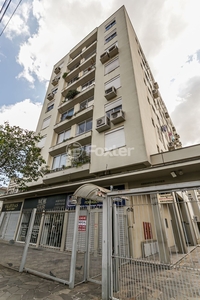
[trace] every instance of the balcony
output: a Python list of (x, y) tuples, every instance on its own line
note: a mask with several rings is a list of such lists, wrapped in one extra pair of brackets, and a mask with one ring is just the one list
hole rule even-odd
[[(58, 108), (59, 113), (63, 113), (70, 108), (71, 108), (78, 103), (79, 103), (94, 95), (94, 84), (87, 86), (89, 87), (83, 90), (77, 95), (72, 99), (68, 100), (64, 100), (60, 105)], [(61, 93), (65, 95), (62, 96), (66, 96), (67, 93), (64, 93), (67, 91), (65, 90)]]
[(78, 142), (82, 145), (90, 144), (91, 142), (92, 131), (89, 131), (84, 133), (68, 139), (65, 141), (63, 141), (63, 142), (53, 146), (50, 148), (49, 149), (49, 153), (51, 156), (55, 156), (65, 152), (68, 145), (72, 143)]
[(45, 184), (49, 184), (61, 182), (66, 182), (66, 181), (79, 179), (86, 178), (91, 176), (89, 173), (90, 163), (86, 163), (78, 167), (67, 167), (64, 169), (60, 168), (58, 169), (52, 170), (52, 172), (47, 174), (43, 176), (43, 181)]
[[(67, 66), (69, 70), (73, 70), (74, 66), (78, 64), (81, 60), (82, 59), (86, 57), (87, 57), (88, 54), (93, 51), (97, 51), (96, 50), (97, 41), (92, 41), (92, 43), (88, 45), (85, 49), (85, 50), (82, 51), (82, 49), (77, 49), (76, 52), (74, 50), (73, 54), (77, 55), (71, 60), (69, 62)], [(71, 56), (73, 55), (71, 54), (70, 54)]]
[(60, 122), (54, 126), (54, 130), (57, 134), (58, 133), (62, 131), (68, 127), (69, 127), (76, 123), (77, 124), (83, 121), (92, 117), (93, 113), (93, 105), (90, 106), (80, 111), (76, 112), (75, 113), (70, 119), (66, 119), (66, 120)]
[(95, 77), (95, 66), (91, 66), (87, 72), (80, 77), (76, 77), (69, 83), (68, 84), (61, 92), (65, 98), (69, 90), (77, 89), (77, 88), (85, 83), (86, 83), (91, 80)]
[(65, 78), (65, 80), (66, 82), (70, 80), (76, 76), (80, 72), (87, 68), (91, 67), (90, 66), (95, 64), (96, 60), (96, 50), (93, 51), (93, 52), (89, 54), (89, 56), (84, 59), (80, 60), (80, 61), (76, 66), (75, 64), (75, 68), (71, 70)]

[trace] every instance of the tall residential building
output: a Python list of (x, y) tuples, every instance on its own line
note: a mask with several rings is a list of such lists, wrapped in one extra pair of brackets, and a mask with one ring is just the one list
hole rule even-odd
[[(54, 66), (37, 128), (37, 132), (43, 137), (40, 143), (42, 154), (50, 169), (50, 173), (45, 175), (40, 182), (48, 185), (101, 176), (145, 168), (151, 165), (150, 155), (182, 147), (179, 138), (160, 93), (158, 84), (152, 74), (142, 49), (124, 6), (123, 6), (81, 41), (64, 57)], [(82, 154), (75, 160), (73, 154), (77, 141), (82, 147)], [(38, 182), (31, 184), (38, 186)]]
[[(32, 244), (55, 247), (65, 250), (72, 250), (72, 245), (75, 217), (71, 210), (75, 209), (71, 197), (74, 192), (84, 184), (93, 184), (107, 189), (120, 190), (158, 185), (195, 180), (199, 175), (199, 160), (199, 146), (181, 149), (181, 142), (160, 94), (159, 86), (153, 76), (124, 6), (123, 6), (81, 41), (64, 57), (54, 65), (36, 132), (41, 134), (42, 138), (38, 146), (49, 168), (44, 176), (37, 181), (29, 184), (29, 189), (23, 192), (11, 184), (7, 194), (4, 198), (4, 203), (0, 217), (0, 239), (13, 239), (19, 242), (24, 242), (27, 234), (32, 210), (37, 207), (38, 216), (35, 220), (31, 241)], [(179, 231), (183, 230), (181, 222), (171, 225), (171, 221), (176, 219), (178, 212), (168, 208), (169, 204), (175, 203), (179, 199), (183, 200), (186, 196), (180, 193), (175, 195), (170, 194), (153, 197), (147, 195), (117, 202), (117, 211), (122, 213), (118, 223), (124, 245), (129, 245), (121, 250), (124, 254), (131, 253), (136, 257), (141, 257), (144, 244), (149, 239), (155, 239), (159, 222), (154, 222), (157, 218), (166, 220), (167, 236), (170, 237), (166, 247), (174, 247), (175, 241), (179, 245), (185, 245), (184, 232), (180, 237), (175, 227), (179, 226)], [(80, 237), (85, 236), (86, 220), (91, 230), (95, 229), (95, 244), (100, 254), (102, 247), (102, 203), (92, 201), (93, 217), (89, 218), (88, 194), (85, 194), (81, 200), (82, 209), (79, 229)], [(194, 223), (195, 232), (189, 229), (187, 239), (193, 246), (199, 238), (200, 227), (199, 198), (197, 194), (191, 192), (191, 199), (195, 199), (196, 203), (190, 205), (190, 212), (186, 206), (180, 204), (179, 213), (183, 215), (184, 223)], [(155, 201), (162, 204), (163, 208), (161, 218), (151, 206)], [(137, 210), (137, 201), (145, 202), (147, 209), (140, 205)], [(135, 202), (135, 210), (127, 206), (133, 206)], [(84, 245), (80, 243), (80, 251)], [(41, 211), (46, 213), (42, 217)], [(162, 230), (165, 234), (164, 224)], [(180, 246), (179, 252), (183, 252)], [(126, 240), (129, 235), (130, 241)]]

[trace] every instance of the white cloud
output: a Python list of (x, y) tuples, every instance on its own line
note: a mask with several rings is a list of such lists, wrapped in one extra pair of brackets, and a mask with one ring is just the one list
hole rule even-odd
[(4, 122), (8, 121), (10, 125), (15, 126), (13, 125), (19, 126), (22, 128), (35, 131), (39, 116), (41, 111), (42, 105), (41, 103), (32, 103), (30, 99), (26, 99), (13, 105), (6, 106), (6, 105), (2, 106), (0, 109), (0, 121), (1, 125)]
[(17, 4), (14, 5), (14, 3), (12, 4), (10, 9), (9, 9), (8, 13), (6, 13), (3, 19), (3, 24), (4, 26), (7, 24), (8, 20), (9, 22), (5, 31), (5, 36), (10, 39), (11, 39), (14, 37), (24, 35), (28, 35), (30, 34), (29, 29), (29, 27), (27, 23), (31, 12), (31, 4), (26, 2), (20, 5), (14, 15), (13, 15), (11, 19), (10, 19), (11, 15), (16, 7)]

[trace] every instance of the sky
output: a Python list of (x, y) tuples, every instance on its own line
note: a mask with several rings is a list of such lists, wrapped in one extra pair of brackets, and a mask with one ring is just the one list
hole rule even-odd
[[(155, 79), (158, 83), (162, 97), (171, 115), (172, 120), (180, 135), (183, 146), (188, 146), (200, 143), (200, 136), (197, 131), (200, 126), (200, 40), (199, 36), (200, 22), (200, 0), (123, 0), (40, 0), (23, 0), (9, 23), (0, 38), (0, 124), (7, 120), (12, 125), (17, 125), (28, 130), (35, 130), (38, 120), (53, 66), (64, 56), (83, 38), (124, 4), (142, 47)], [(1, 32), (20, 0), (13, 0), (0, 25)], [(5, 1), (0, 0), (0, 8)]]

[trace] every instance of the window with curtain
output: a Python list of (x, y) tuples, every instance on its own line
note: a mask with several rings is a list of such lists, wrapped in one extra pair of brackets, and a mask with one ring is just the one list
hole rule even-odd
[(52, 169), (54, 170), (58, 168), (63, 168), (61, 167), (66, 166), (67, 156), (67, 154), (65, 153), (54, 157), (53, 162)]
[(63, 133), (58, 134), (57, 144), (58, 144), (69, 138), (70, 138), (71, 130), (72, 129), (68, 129), (68, 130), (61, 132)]

